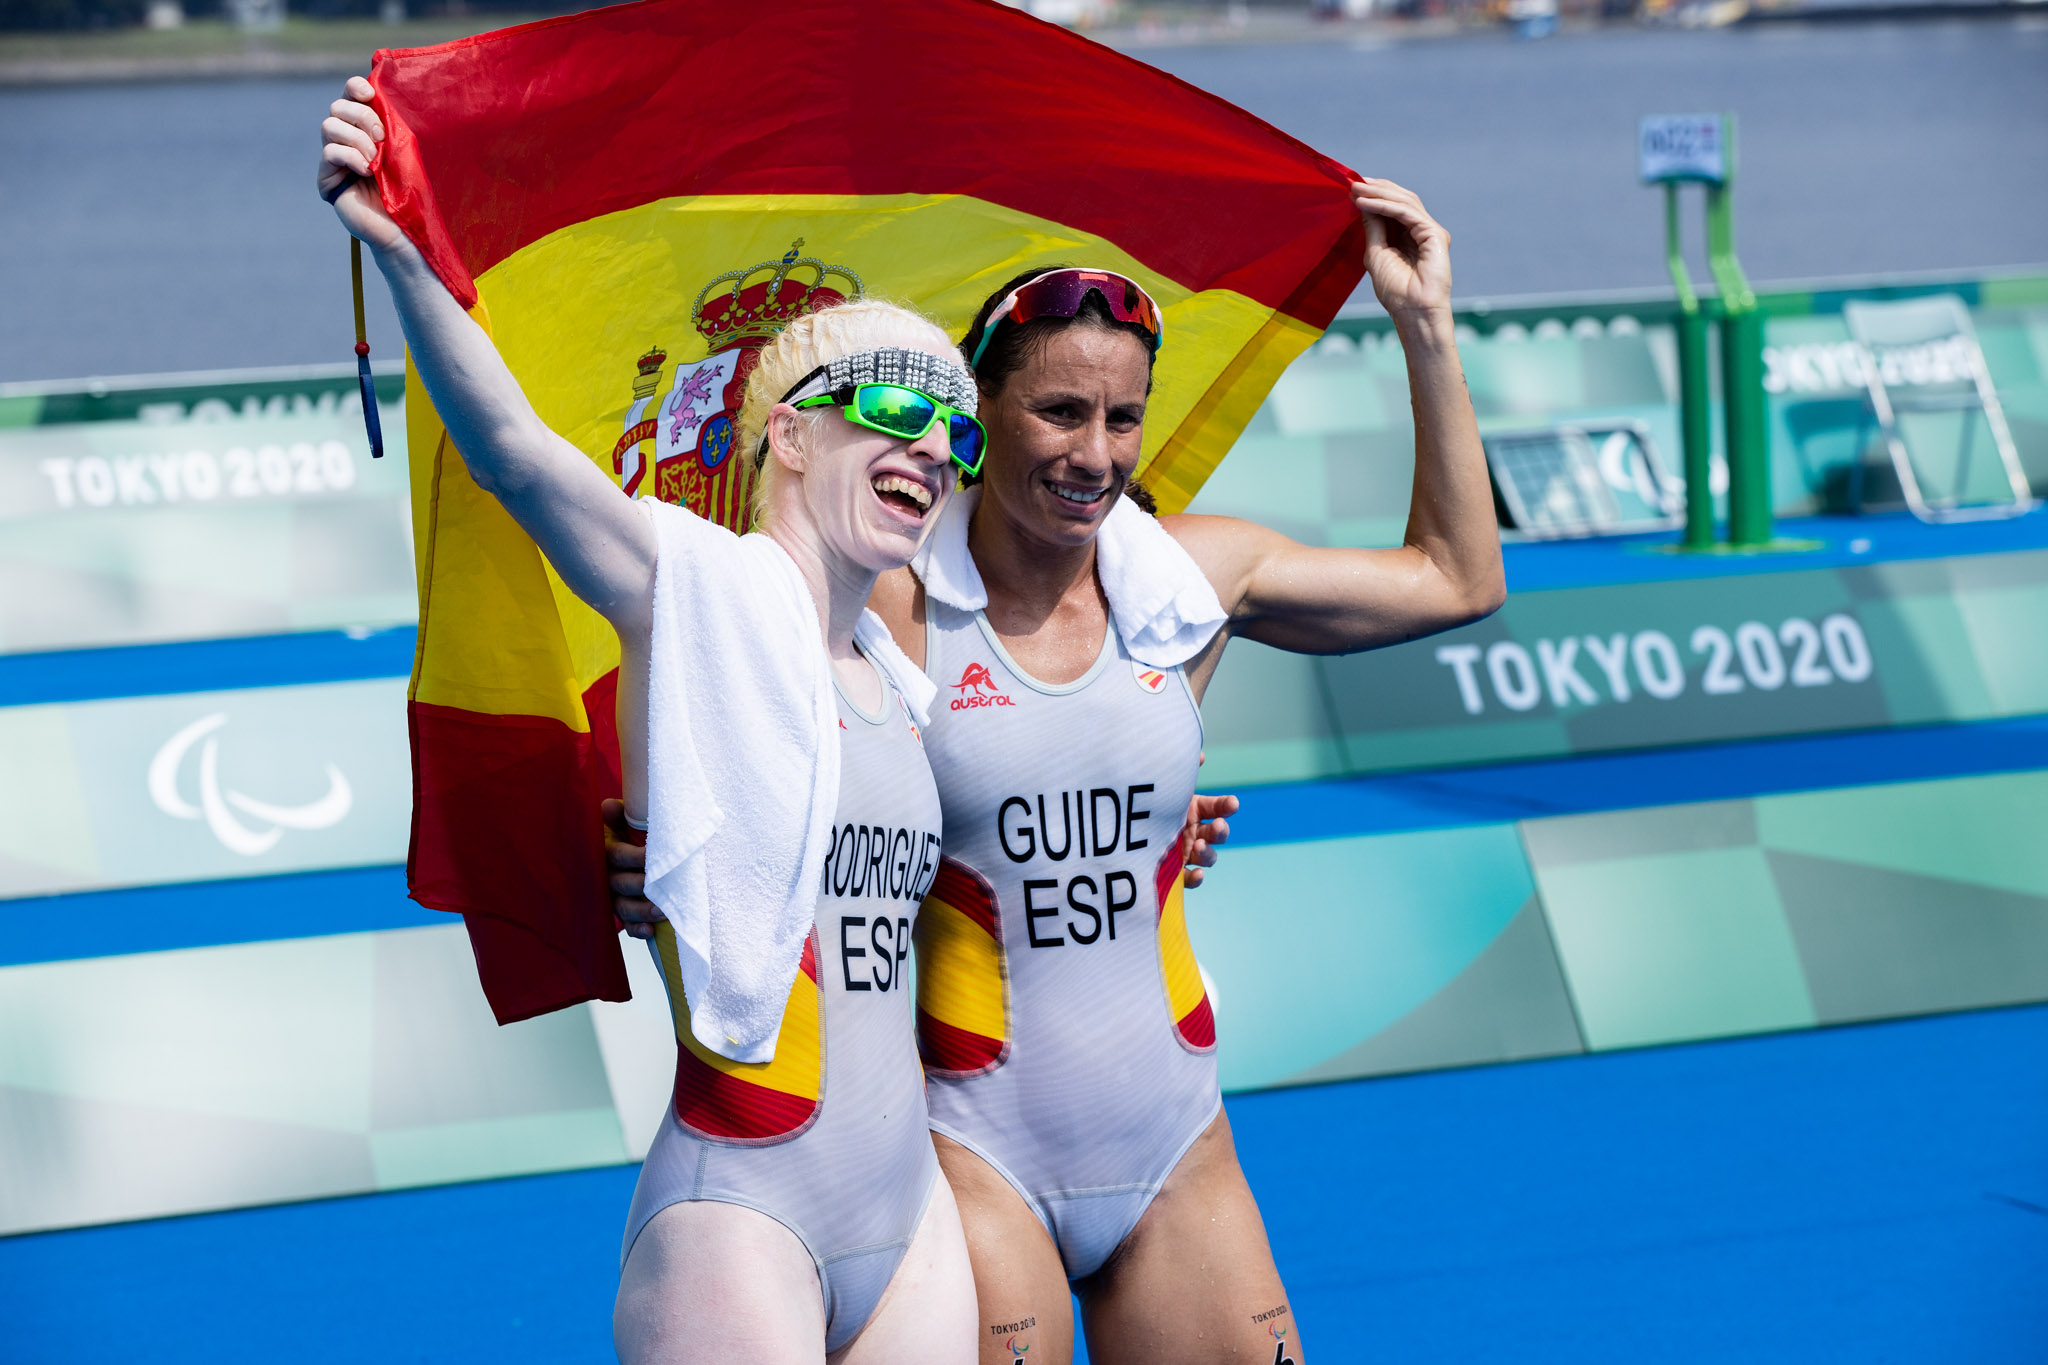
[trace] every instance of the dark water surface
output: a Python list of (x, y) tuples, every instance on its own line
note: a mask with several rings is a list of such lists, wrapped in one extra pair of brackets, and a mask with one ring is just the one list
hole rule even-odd
[[(1641, 113), (1734, 110), (1741, 116), (1738, 246), (1753, 279), (2012, 266), (2048, 260), (2048, 19), (1771, 27), (1704, 33), (1610, 30), (1521, 44), (1495, 34), (1402, 43), (1158, 48), (1140, 56), (1242, 105), (1343, 161), (1415, 187), (1453, 230), (1458, 292), (1463, 297), (1659, 286), (1663, 281), (1659, 196), (1634, 182), (1633, 123)], [(344, 236), (310, 189), (318, 120), (339, 82), (317, 79), (0, 90), (0, 381), (347, 360), (352, 343)], [(372, 336), (381, 357), (398, 353), (390, 306), (373, 290)]]

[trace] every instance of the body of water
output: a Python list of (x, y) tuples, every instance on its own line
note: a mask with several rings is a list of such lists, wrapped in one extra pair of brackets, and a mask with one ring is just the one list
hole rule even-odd
[[(2024, 265), (2048, 260), (2048, 21), (2021, 18), (1917, 23), (1754, 26), (1708, 33), (1613, 29), (1522, 43), (1494, 33), (1407, 42), (1165, 47), (1137, 54), (1260, 115), (1342, 161), (1415, 188), (1453, 232), (1458, 294), (1467, 297), (1663, 286), (1660, 195), (1635, 182), (1634, 123), (1642, 113), (1732, 110), (1739, 114), (1738, 248), (1753, 280)], [(0, 90), (0, 381), (349, 360), (352, 341), (345, 236), (311, 190), (318, 123), (338, 81), (295, 79)], [(398, 333), (387, 302), (373, 289), (372, 341), (381, 357), (398, 353)]]

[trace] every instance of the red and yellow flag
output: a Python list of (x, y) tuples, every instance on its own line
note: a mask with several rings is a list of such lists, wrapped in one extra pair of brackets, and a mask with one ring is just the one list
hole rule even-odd
[[(384, 202), (458, 299), (484, 324), (543, 419), (622, 482), (739, 529), (752, 469), (733, 441), (740, 393), (759, 346), (800, 312), (863, 293), (910, 303), (962, 334), (983, 297), (1016, 272), (1049, 263), (1109, 266), (1143, 282), (1167, 318), (1140, 472), (1165, 511), (1185, 507), (1289, 362), (1313, 342), (1361, 278), (1364, 235), (1345, 189), (1352, 173), (1228, 103), (1082, 37), (988, 0), (789, 0), (772, 6), (645, 0), (418, 50), (379, 52), (371, 74), (388, 134), (376, 174)], [(425, 394), (409, 380), (407, 409), (421, 611), (410, 705), (416, 797), (409, 876), (415, 899), (466, 915), (487, 993), (502, 1021), (628, 992), (603, 880), (597, 801), (619, 790), (612, 704), (619, 647), (607, 624), (568, 594), (534, 545), (468, 476)]]

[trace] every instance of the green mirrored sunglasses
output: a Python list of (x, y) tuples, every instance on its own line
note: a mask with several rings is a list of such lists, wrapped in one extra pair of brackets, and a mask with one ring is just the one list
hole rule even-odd
[(912, 441), (921, 438), (937, 421), (945, 420), (952, 459), (968, 476), (978, 475), (987, 443), (986, 430), (975, 415), (956, 409), (919, 390), (904, 385), (889, 383), (862, 383), (799, 401), (791, 405), (800, 410), (831, 404), (843, 407), (849, 421), (882, 433)]

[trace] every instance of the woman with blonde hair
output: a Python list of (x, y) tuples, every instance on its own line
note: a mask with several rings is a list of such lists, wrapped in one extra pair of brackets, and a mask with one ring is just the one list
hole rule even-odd
[(864, 606), (878, 575), (907, 565), (955, 486), (955, 464), (977, 469), (985, 434), (974, 416), (975, 388), (944, 331), (907, 309), (856, 302), (798, 319), (765, 351), (747, 386), (740, 449), (759, 460), (758, 534), (737, 537), (674, 506), (629, 499), (591, 459), (542, 424), (490, 341), (437, 279), (364, 178), (384, 132), (368, 81), (353, 77), (325, 123), (318, 186), (349, 231), (371, 248), (391, 289), (416, 368), (471, 475), (531, 535), (570, 590), (611, 622), (620, 639), (620, 736), (628, 816), (648, 830), (648, 892), (665, 914), (653, 941), (676, 1018), (679, 1046), (674, 1100), (641, 1172), (625, 1236), (613, 1335), (625, 1361), (964, 1363), (975, 1356), (974, 1290), (956, 1207), (931, 1144), (904, 969), (919, 903), (937, 870), (941, 816), (918, 725), (932, 690)]
[[(955, 493), (910, 569), (881, 576), (873, 607), (948, 699), (925, 735), (945, 817), (945, 857), (918, 932), (918, 1018), (936, 1146), (961, 1208), (979, 1295), (981, 1363), (1070, 1361), (1077, 1296), (1091, 1360), (1104, 1365), (1253, 1360), (1302, 1365), (1301, 1335), (1221, 1108), (1216, 1026), (1178, 905), (1228, 826), (1183, 824), (1201, 756), (1200, 699), (1230, 638), (1240, 636), (1299, 653), (1344, 653), (1408, 641), (1489, 614), (1505, 595), (1489, 478), (1452, 331), (1448, 235), (1411, 191), (1379, 179), (1351, 187), (1365, 226), (1367, 272), (1405, 350), (1416, 433), (1415, 480), (1405, 543), (1389, 549), (1310, 548), (1250, 522), (1223, 516), (1154, 516), (1135, 476), (1155, 357), (1168, 340), (1161, 311), (1138, 283), (1106, 268), (1034, 269), (990, 294), (963, 340), (992, 442), (978, 485)], [(645, 934), (652, 909), (638, 894), (638, 848), (610, 842), (615, 910)], [(1226, 796), (1199, 813), (1207, 818), (1236, 808)]]

